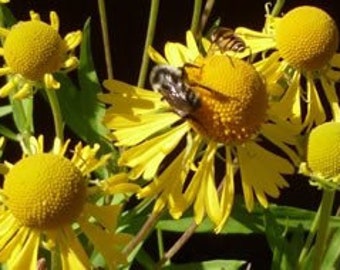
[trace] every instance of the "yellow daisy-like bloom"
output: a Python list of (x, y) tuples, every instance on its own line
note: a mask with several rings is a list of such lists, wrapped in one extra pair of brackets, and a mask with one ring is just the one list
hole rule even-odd
[(0, 0), (0, 3), (4, 3), (2, 4), (8, 3), (11, 1), (9, 0)]
[[(340, 54), (336, 53), (339, 43), (339, 35), (337, 27), (333, 19), (325, 12), (317, 7), (307, 6), (300, 6), (290, 11), (282, 17), (274, 17), (267, 12), (266, 24), (262, 33), (240, 27), (236, 29), (236, 33), (246, 42), (253, 54), (262, 53), (263, 59), (256, 64), (257, 68), (266, 78), (273, 103), (273, 109), (276, 113), (297, 123), (309, 129), (315, 124), (323, 123), (327, 118), (314, 80), (319, 80), (330, 105), (337, 107), (338, 99), (336, 95), (335, 82), (340, 81)], [(301, 121), (302, 110), (301, 103), (305, 103), (308, 110)], [(300, 83), (303, 77), (306, 81), (306, 86)], [(263, 53), (270, 50), (274, 53)]]
[(291, 156), (295, 156), (285, 142), (289, 142), (288, 133), (279, 129), (283, 127), (275, 122), (268, 122), (268, 103), (265, 85), (257, 72), (250, 64), (239, 59), (220, 55), (201, 57), (191, 32), (187, 33), (187, 46), (176, 43), (167, 43), (165, 47), (166, 59), (150, 48), (150, 56), (158, 63), (166, 64), (176, 67), (184, 67), (184, 71), (187, 76), (186, 82), (200, 99), (200, 106), (185, 118), (180, 117), (162, 97), (160, 93), (145, 90), (114, 80), (107, 80), (103, 84), (111, 93), (101, 95), (100, 99), (108, 104), (113, 104), (108, 109), (104, 120), (107, 127), (113, 130), (113, 136), (118, 146), (122, 146), (126, 149), (122, 154), (118, 164), (131, 167), (130, 177), (134, 179), (141, 177), (149, 181), (138, 194), (140, 198), (156, 199), (154, 211), (158, 212), (166, 207), (174, 218), (179, 218), (187, 208), (193, 205), (195, 221), (199, 224), (206, 215), (214, 222), (217, 233), (222, 229), (231, 212), (235, 190), (234, 178), (236, 171), (240, 171), (241, 181), (247, 209), (252, 211), (256, 198), (264, 207), (268, 205), (267, 196), (278, 197), (280, 188), (288, 185), (281, 174), (288, 174), (294, 171), (292, 164), (285, 159), (271, 152), (262, 145), (262, 139), (269, 140)]
[(63, 40), (58, 32), (59, 28), (59, 18), (55, 12), (50, 12), (50, 25), (41, 21), (39, 14), (32, 11), (30, 13), (31, 21), (20, 21), (10, 29), (0, 28), (0, 35), (4, 37), (4, 44), (0, 51), (4, 58), (5, 62), (5, 66), (0, 69), (0, 75), (9, 75), (9, 81), (0, 90), (0, 97), (6, 97), (10, 92), (15, 91), (14, 98), (24, 98), (31, 94), (37, 83), (43, 82), (46, 88), (51, 89), (58, 89), (61, 85), (54, 79), (52, 74), (58, 71), (68, 71), (75, 68), (78, 64), (78, 60), (73, 54), (74, 49), (80, 44), (81, 38), (81, 31), (72, 32), (67, 34)]
[(0, 166), (0, 171), (5, 177), (4, 185), (0, 192), (1, 205), (0, 212), (0, 263), (6, 264), (9, 269), (37, 269), (39, 248), (44, 248), (59, 257), (61, 269), (90, 269), (91, 265), (88, 256), (77, 237), (81, 231), (87, 237), (94, 247), (105, 259), (110, 269), (116, 269), (117, 265), (127, 262), (121, 251), (130, 239), (129, 235), (115, 232), (117, 225), (117, 220), (122, 207), (118, 205), (101, 205), (90, 199), (93, 194), (106, 192), (110, 194), (138, 190), (136, 185), (127, 183), (127, 175), (119, 174), (105, 180), (99, 181), (90, 180), (90, 173), (105, 164), (110, 155), (105, 155), (98, 159), (95, 157), (99, 149), (98, 145), (91, 147), (87, 146), (83, 147), (80, 143), (76, 145), (73, 156), (69, 159), (64, 156), (70, 141), (62, 145), (56, 138), (52, 152), (44, 152), (43, 145), (43, 136), (37, 139), (31, 138), (31, 155), (26, 155), (14, 165), (6, 163)]
[(335, 187), (339, 188), (340, 180), (340, 122), (326, 122), (314, 128), (309, 135), (307, 149), (307, 158), (305, 163), (300, 166), (300, 171), (305, 174), (311, 177), (317, 184), (321, 184), (321, 186), (331, 187)]

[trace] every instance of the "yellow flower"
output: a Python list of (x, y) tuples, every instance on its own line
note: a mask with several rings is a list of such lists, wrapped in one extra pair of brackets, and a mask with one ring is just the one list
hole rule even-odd
[(8, 269), (37, 269), (39, 249), (43, 248), (54, 254), (54, 258), (59, 258), (60, 269), (91, 269), (90, 261), (77, 236), (82, 232), (93, 245), (95, 249), (104, 257), (110, 269), (115, 269), (120, 264), (127, 262), (121, 251), (130, 239), (130, 235), (116, 232), (117, 222), (121, 209), (121, 205), (101, 205), (94, 201), (93, 195), (99, 192), (117, 193), (123, 190), (133, 192), (137, 190), (135, 185), (127, 183), (127, 177), (121, 174), (102, 181), (107, 187), (104, 192), (98, 182), (90, 179), (90, 173), (105, 164), (110, 155), (105, 155), (98, 159), (95, 157), (99, 149), (98, 145), (91, 147), (87, 146), (83, 147), (80, 143), (75, 146), (74, 153), (70, 159), (65, 157), (69, 141), (62, 146), (57, 138), (51, 152), (44, 152), (42, 135), (38, 140), (32, 137), (29, 151), (31, 155), (26, 155), (14, 165), (6, 163), (0, 165), (0, 172), (6, 175), (0, 198), (1, 205), (0, 212), (0, 262), (7, 264)]
[(142, 89), (114, 80), (107, 80), (103, 84), (111, 93), (101, 95), (100, 99), (111, 106), (107, 109), (104, 121), (107, 127), (113, 130), (113, 136), (118, 146), (123, 146), (125, 150), (122, 154), (118, 164), (131, 167), (130, 177), (134, 179), (141, 177), (149, 181), (138, 194), (140, 198), (156, 199), (154, 211), (158, 212), (167, 207), (174, 218), (179, 218), (189, 207), (193, 206), (195, 221), (199, 224), (206, 215), (215, 223), (217, 232), (222, 229), (230, 214), (234, 200), (236, 172), (239, 171), (247, 210), (252, 211), (256, 198), (265, 208), (268, 204), (267, 196), (279, 197), (279, 189), (288, 185), (281, 174), (293, 173), (293, 165), (285, 159), (269, 151), (264, 145), (264, 141), (271, 141), (294, 159), (295, 155), (286, 144), (293, 142), (288, 138), (289, 133), (281, 129), (282, 125), (273, 119), (269, 122), (267, 95), (265, 85), (257, 72), (250, 64), (239, 59), (220, 55), (215, 55), (204, 58), (200, 56), (192, 34), (188, 32), (187, 37), (187, 46), (176, 43), (166, 43), (165, 48), (166, 59), (150, 48), (151, 57), (157, 62), (175, 67), (183, 67), (187, 83), (199, 100), (198, 106), (186, 117), (180, 117), (159, 93)]
[[(256, 63), (258, 69), (265, 77), (269, 85), (269, 89), (273, 103), (273, 110), (282, 117), (291, 119), (295, 123), (302, 124), (302, 128), (310, 129), (315, 124), (323, 123), (326, 119), (326, 114), (317, 89), (316, 80), (320, 81), (326, 97), (333, 110), (334, 118), (338, 113), (338, 99), (336, 95), (335, 82), (340, 81), (340, 54), (336, 53), (339, 43), (339, 35), (337, 27), (333, 19), (325, 12), (317, 7), (307, 6), (300, 6), (290, 11), (282, 17), (273, 17), (267, 9), (266, 23), (262, 32), (258, 32), (240, 27), (235, 32), (246, 42), (252, 53), (262, 52), (263, 59)], [(301, 103), (306, 103), (307, 110), (304, 115)], [(306, 84), (302, 84), (302, 80), (306, 80)]]
[(0, 0), (0, 3), (4, 3), (2, 4), (8, 3), (11, 1), (9, 0)]
[(339, 188), (340, 180), (340, 122), (326, 122), (314, 128), (311, 132), (308, 139), (306, 162), (302, 163), (300, 167), (300, 172), (309, 176), (314, 180), (317, 185), (321, 185), (323, 187), (330, 187)]
[(54, 79), (52, 74), (58, 71), (68, 71), (76, 67), (78, 63), (77, 59), (73, 54), (74, 49), (78, 46), (81, 40), (81, 31), (72, 32), (67, 34), (63, 40), (58, 32), (59, 28), (59, 18), (55, 12), (50, 12), (50, 25), (41, 21), (39, 14), (32, 11), (30, 13), (31, 20), (19, 22), (10, 29), (0, 28), (0, 35), (5, 38), (3, 47), (0, 51), (4, 58), (5, 62), (5, 66), (0, 69), (0, 75), (9, 75), (9, 81), (0, 90), (0, 97), (8, 96), (10, 92), (15, 91), (14, 98), (22, 98), (26, 97), (32, 93), (34, 88), (38, 83), (43, 82), (46, 88), (53, 89), (58, 89), (61, 85)]

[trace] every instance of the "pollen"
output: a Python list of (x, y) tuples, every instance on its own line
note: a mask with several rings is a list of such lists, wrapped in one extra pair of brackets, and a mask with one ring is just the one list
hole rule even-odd
[(86, 186), (83, 175), (77, 167), (69, 160), (61, 156), (45, 153), (43, 154), (37, 154), (24, 158), (13, 166), (5, 177), (4, 192), (6, 198), (6, 205), (16, 219), (24, 226), (39, 229), (51, 229), (72, 223), (79, 215), (84, 206), (86, 195)]
[(307, 157), (307, 164), (310, 170), (314, 173), (320, 174), (326, 178), (330, 178), (338, 176), (340, 173), (340, 123), (334, 122), (329, 122), (321, 125), (313, 129), (310, 135), (308, 140)]
[(7, 65), (11, 70), (11, 72), (20, 74), (25, 78), (34, 81), (42, 79), (44, 74), (58, 71), (62, 66), (67, 56), (67, 47), (64, 41), (53, 27), (41, 21), (34, 20), (32, 21), (20, 22), (13, 27), (9, 32), (7, 36), (3, 47), (4, 51), (4, 57)]
[(276, 35), (277, 48), (282, 58), (295, 68), (310, 71), (320, 69), (326, 65), (338, 48), (339, 36), (338, 30), (335, 21), (325, 12), (318, 8), (310, 6), (301, 6), (290, 11), (278, 21)]
[(200, 108), (195, 111), (189, 121), (195, 130), (204, 136), (215, 141), (223, 143), (242, 143), (250, 138), (258, 132), (261, 125), (266, 119), (266, 113), (268, 106), (268, 99), (264, 82), (256, 70), (251, 64), (240, 59), (221, 55), (215, 55), (204, 58), (199, 58), (194, 64), (186, 65), (185, 70), (188, 83), (193, 90), (200, 97)]

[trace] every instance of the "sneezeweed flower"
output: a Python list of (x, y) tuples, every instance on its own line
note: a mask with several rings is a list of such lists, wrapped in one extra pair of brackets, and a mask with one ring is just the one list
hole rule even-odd
[[(327, 13), (319, 8), (310, 6), (300, 6), (290, 11), (282, 17), (272, 16), (267, 8), (266, 23), (261, 33), (241, 27), (236, 29), (236, 33), (245, 40), (251, 51), (256, 53), (261, 52), (262, 59), (256, 65), (258, 69), (266, 78), (273, 103), (273, 110), (284, 118), (288, 118), (308, 130), (315, 124), (322, 124), (326, 119), (324, 106), (321, 101), (315, 81), (319, 80), (329, 104), (337, 106), (338, 100), (334, 83), (340, 80), (340, 54), (336, 53), (339, 43), (339, 33), (335, 22)], [(307, 108), (306, 113), (302, 114), (303, 108), (301, 104), (305, 104)]]
[[(117, 221), (121, 209), (121, 205), (100, 205), (94, 200), (95, 196), (101, 193), (103, 184), (97, 184), (99, 180), (91, 180), (91, 172), (104, 165), (108, 159), (109, 155), (95, 158), (100, 146), (84, 146), (80, 143), (75, 146), (74, 153), (70, 159), (65, 156), (69, 141), (62, 145), (57, 138), (51, 152), (44, 152), (43, 137), (31, 138), (30, 149), (30, 155), (26, 155), (14, 165), (7, 163), (1, 165), (0, 170), (5, 177), (4, 185), (1, 190), (0, 227), (0, 262), (7, 265), (8, 269), (37, 269), (39, 251), (41, 247), (54, 254), (52, 258), (58, 258), (56, 263), (60, 265), (60, 269), (90, 269), (91, 265), (88, 256), (77, 237), (82, 232), (96, 250), (104, 257), (110, 269), (116, 269), (117, 265), (127, 262), (120, 249), (131, 239), (129, 235), (122, 233), (116, 233)], [(127, 178), (120, 174), (99, 182), (106, 182), (105, 190), (113, 194), (125, 190), (133, 191), (137, 186), (126, 183)]]
[(34, 88), (42, 83), (48, 89), (58, 89), (61, 85), (53, 78), (53, 73), (60, 71), (68, 71), (74, 69), (79, 62), (73, 52), (76, 47), (80, 44), (81, 38), (81, 31), (72, 32), (66, 35), (63, 40), (59, 34), (59, 18), (55, 11), (50, 12), (50, 24), (41, 21), (39, 14), (32, 11), (30, 13), (31, 20), (18, 22), (10, 29), (0, 28), (0, 35), (4, 37), (4, 44), (0, 51), (4, 58), (5, 62), (4, 67), (0, 68), (0, 75), (8, 75), (8, 81), (0, 90), (0, 97), (8, 96), (14, 90), (14, 98), (24, 98), (33, 93)]
[(340, 122), (326, 122), (312, 129), (308, 139), (306, 162), (302, 163), (300, 167), (300, 172), (310, 177), (314, 184), (321, 187), (325, 187), (335, 189), (339, 189), (340, 185)]
[[(268, 121), (268, 102), (265, 84), (256, 70), (249, 63), (239, 59), (220, 55), (214, 55), (204, 58), (200, 55), (192, 34), (187, 33), (187, 46), (177, 43), (167, 43), (165, 47), (166, 59), (151, 48), (151, 57), (159, 63), (183, 68), (186, 75), (186, 82), (200, 99), (200, 106), (185, 118), (179, 117), (159, 93), (142, 89), (114, 80), (107, 80), (103, 84), (111, 93), (101, 95), (100, 99), (111, 106), (107, 110), (104, 120), (107, 127), (113, 130), (112, 134), (117, 146), (123, 146), (125, 150), (120, 157), (119, 164), (130, 167), (130, 177), (134, 179), (141, 177), (149, 181), (138, 194), (140, 198), (155, 199), (154, 211), (158, 212), (167, 207), (173, 218), (179, 218), (189, 206), (193, 206), (195, 222), (199, 224), (206, 215), (215, 223), (217, 233), (223, 228), (232, 208), (235, 192), (234, 175), (239, 169), (246, 208), (250, 211), (254, 208), (255, 197), (265, 208), (268, 204), (267, 196), (279, 197), (279, 189), (289, 185), (281, 175), (294, 172), (293, 165), (285, 159), (263, 147), (262, 139), (269, 140), (291, 155), (284, 137), (289, 133), (279, 129), (279, 123)], [(217, 173), (217, 166), (222, 173)]]

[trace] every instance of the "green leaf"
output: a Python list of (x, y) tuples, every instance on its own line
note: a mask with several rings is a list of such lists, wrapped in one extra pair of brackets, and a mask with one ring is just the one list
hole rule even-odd
[(84, 26), (83, 33), (83, 38), (81, 46), (80, 60), (80, 64), (78, 72), (78, 78), (79, 88), (67, 75), (60, 73), (56, 74), (56, 78), (61, 84), (61, 88), (57, 92), (58, 97), (63, 117), (66, 123), (72, 131), (84, 141), (91, 144), (98, 143), (101, 145), (101, 151), (105, 153), (113, 152), (117, 153), (112, 145), (105, 137), (107, 135), (108, 131), (102, 123), (105, 112), (105, 106), (97, 98), (97, 94), (102, 91), (100, 84), (93, 65), (90, 42), (90, 20), (87, 20)]
[(246, 262), (242, 261), (232, 260), (213, 260), (211, 261), (199, 262), (183, 264), (179, 265), (173, 264), (162, 268), (162, 269), (167, 270), (222, 270), (220, 269), (227, 270), (237, 270), (241, 268)]
[(324, 259), (322, 266), (322, 269), (332, 270), (333, 269), (340, 269), (340, 250), (339, 246), (340, 240), (340, 229), (336, 229), (331, 232), (331, 236), (328, 242)]
[(11, 105), (13, 109), (13, 116), (14, 122), (19, 132), (23, 135), (28, 135), (34, 133), (33, 122), (33, 97), (29, 98), (27, 98), (20, 100), (10, 99)]
[(0, 124), (0, 134), (7, 138), (12, 139), (10, 140), (18, 141), (17, 134), (5, 126)]
[(3, 105), (5, 106), (1, 106), (0, 109), (0, 117), (3, 117), (11, 113), (12, 113), (12, 106), (10, 105)]

